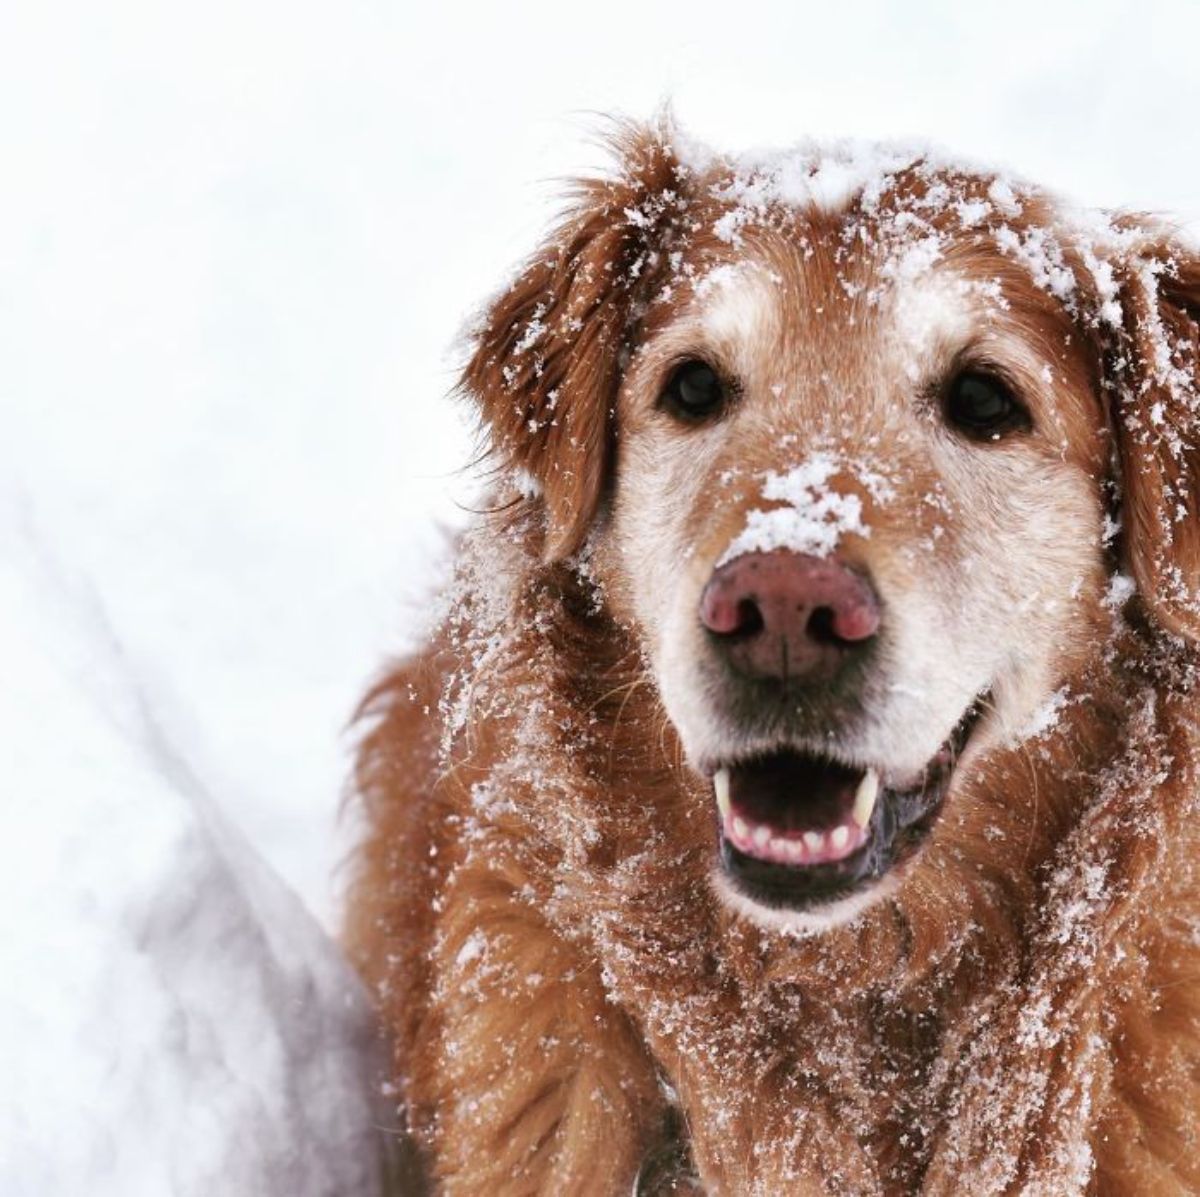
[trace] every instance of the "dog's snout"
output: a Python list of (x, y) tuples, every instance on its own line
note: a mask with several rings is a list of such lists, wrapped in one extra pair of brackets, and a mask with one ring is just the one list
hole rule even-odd
[(800, 681), (829, 679), (874, 638), (880, 627), (879, 599), (867, 579), (836, 560), (780, 550), (745, 554), (717, 568), (702, 593), (699, 616), (717, 648), (737, 671), (754, 677)]

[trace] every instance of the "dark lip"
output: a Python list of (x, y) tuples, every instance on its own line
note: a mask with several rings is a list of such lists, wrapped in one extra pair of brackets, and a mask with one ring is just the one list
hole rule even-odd
[[(930, 761), (919, 784), (903, 791), (882, 786), (862, 847), (841, 860), (812, 864), (790, 864), (759, 860), (740, 851), (728, 841), (718, 815), (719, 853), (723, 872), (738, 893), (766, 909), (808, 913), (864, 892), (917, 853), (940, 817), (960, 761), (989, 704), (990, 696), (984, 693), (969, 706), (952, 733)], [(736, 767), (737, 762), (713, 762), (702, 771), (710, 779), (719, 767)]]

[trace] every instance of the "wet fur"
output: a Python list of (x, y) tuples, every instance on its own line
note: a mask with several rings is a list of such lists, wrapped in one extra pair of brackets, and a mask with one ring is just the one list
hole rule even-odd
[[(397, 1089), (431, 1189), (450, 1194), (628, 1194), (641, 1174), (643, 1191), (727, 1194), (1164, 1194), (1200, 1191), (1200, 894), (1197, 889), (1196, 589), (1200, 579), (1195, 416), (1153, 367), (1152, 330), (1172, 331), (1179, 369), (1196, 384), (1200, 265), (1155, 232), (1113, 268), (1121, 284), (1122, 326), (1088, 319), (1090, 272), (1073, 256), (1080, 308), (1069, 314), (1013, 270), (1025, 335), (1049, 357), (1061, 357), (1060, 329), (1073, 329), (1063, 429), (1095, 475), (1098, 506), (1120, 491), (1125, 532), (1097, 563), (1068, 642), (1055, 646), (1055, 681), (1071, 695), (1050, 731), (1021, 743), (992, 733), (963, 765), (938, 829), (891, 897), (816, 937), (776, 933), (723, 904), (711, 884), (715, 830), (710, 789), (686, 763), (626, 588), (603, 544), (575, 557), (590, 529), (610, 521), (621, 431), (612, 414), (630, 350), (675, 316), (671, 303), (651, 304), (673, 237), (722, 261), (738, 248), (702, 241), (720, 205), (709, 196), (687, 198), (667, 129), (626, 131), (615, 177), (581, 185), (571, 217), (487, 312), (463, 385), (481, 411), (496, 458), (525, 481), (461, 543), (457, 600), (424, 652), (394, 669), (368, 697), (356, 785), (367, 823), (349, 903), (345, 938), (394, 1040)], [(1119, 617), (1104, 600), (1103, 580), (1124, 567), (1140, 586)], [(1187, 450), (1167, 454), (1147, 414), (1160, 401)], [(518, 352), (533, 319), (544, 328), (534, 354)], [(1052, 223), (1052, 210), (1029, 202), (1023, 220)], [(1160, 286), (1144, 287), (1144, 262), (1160, 262)]]

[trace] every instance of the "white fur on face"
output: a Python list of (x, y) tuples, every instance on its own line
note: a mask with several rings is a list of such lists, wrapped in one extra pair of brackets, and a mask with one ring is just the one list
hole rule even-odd
[[(713, 651), (698, 616), (700, 593), (751, 509), (774, 506), (762, 494), (763, 478), (794, 469), (821, 452), (845, 464), (826, 484), (838, 496), (860, 500), (864, 523), (852, 538), (855, 564), (868, 570), (884, 611), (880, 656), (865, 686), (863, 712), (820, 740), (790, 746), (827, 753), (857, 767), (876, 767), (887, 783), (902, 787), (917, 779), (978, 696), (987, 691), (993, 700), (990, 736), (1014, 737), (1055, 690), (1061, 645), (1070, 644), (1078, 603), (1094, 600), (1103, 584), (1100, 550), (1101, 507), (1095, 482), (1080, 469), (1046, 453), (1062, 424), (994, 446), (971, 443), (944, 426), (922, 397), (967, 345), (986, 343), (987, 355), (1027, 378), (1049, 378), (1049, 366), (1004, 318), (991, 286), (931, 267), (894, 283), (874, 318), (847, 330), (841, 354), (824, 377), (811, 375), (825, 348), (805, 345), (806, 315), (765, 268), (731, 269), (697, 299), (696, 307), (646, 348), (623, 397), (627, 417), (611, 530), (619, 585), (642, 632), (660, 694), (692, 766), (707, 768), (788, 746), (725, 715), (718, 670), (701, 668)], [(728, 416), (707, 426), (681, 427), (653, 408), (655, 364), (682, 355), (718, 359), (742, 381), (742, 395)], [(729, 529), (729, 537), (716, 545), (702, 533), (705, 527)], [(1048, 381), (1038, 410), (1054, 411)]]
[(705, 337), (714, 345), (736, 352), (742, 347), (750, 345), (773, 333), (779, 311), (777, 290), (779, 281), (755, 261), (716, 267), (697, 284), (696, 292), (701, 304), (699, 316)]
[(898, 888), (899, 882), (895, 874), (886, 874), (870, 891), (861, 891), (823, 906), (805, 911), (798, 911), (766, 907), (742, 894), (721, 871), (715, 870), (710, 879), (714, 890), (725, 904), (739, 914), (770, 930), (797, 937), (814, 936), (852, 922), (872, 906), (892, 895)]

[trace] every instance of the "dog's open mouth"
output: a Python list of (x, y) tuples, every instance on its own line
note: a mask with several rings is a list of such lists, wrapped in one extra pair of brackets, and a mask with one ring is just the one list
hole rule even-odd
[(950, 786), (955, 766), (980, 719), (982, 703), (973, 704), (917, 780), (892, 784), (883, 770), (851, 766), (833, 759), (790, 749), (718, 766), (712, 776), (720, 823), (722, 864), (732, 883), (746, 896), (769, 908), (803, 910), (838, 902), (880, 878), (915, 850), (934, 824)]

